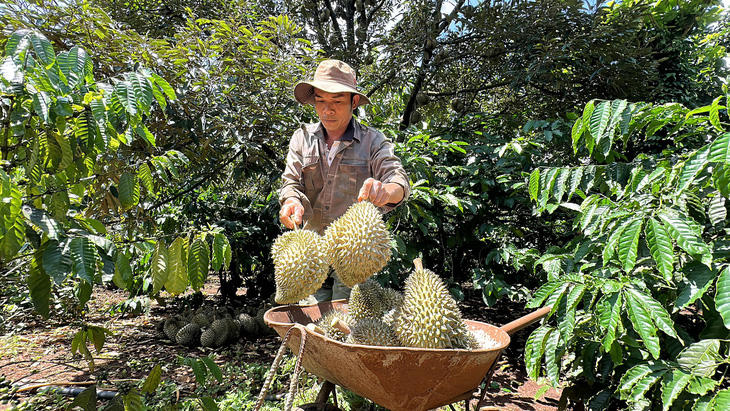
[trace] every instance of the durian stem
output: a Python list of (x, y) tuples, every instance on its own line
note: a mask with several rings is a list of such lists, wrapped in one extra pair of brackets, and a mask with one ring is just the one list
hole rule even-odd
[(343, 334), (348, 335), (352, 332), (349, 326), (338, 318), (333, 318), (333, 319), (330, 325), (335, 328), (342, 332)]
[(417, 258), (413, 260), (413, 263), (416, 270), (419, 271), (423, 270), (422, 258)]
[(310, 323), (306, 325), (307, 330), (318, 333), (318, 334), (325, 335), (325, 331), (320, 327), (314, 323)]

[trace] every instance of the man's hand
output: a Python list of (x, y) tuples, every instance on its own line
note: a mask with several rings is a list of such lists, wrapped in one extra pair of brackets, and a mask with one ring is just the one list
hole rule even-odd
[(404, 190), (398, 183), (387, 183), (385, 184), (380, 181), (373, 178), (367, 178), (364, 182), (359, 192), (358, 201), (370, 200), (375, 206), (380, 207), (389, 204), (395, 204), (400, 202), (404, 196)]
[(282, 224), (286, 227), (293, 230), (296, 226), (301, 225), (304, 212), (304, 208), (299, 200), (295, 198), (290, 198), (285, 201), (280, 210), (279, 216)]

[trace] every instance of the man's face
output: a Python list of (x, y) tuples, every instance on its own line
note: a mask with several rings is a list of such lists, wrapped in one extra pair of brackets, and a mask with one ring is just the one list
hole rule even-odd
[(360, 95), (356, 95), (351, 99), (351, 93), (329, 93), (315, 88), (315, 100), (314, 106), (321, 122), (328, 134), (340, 136), (345, 131), (352, 117), (353, 111), (359, 100)]

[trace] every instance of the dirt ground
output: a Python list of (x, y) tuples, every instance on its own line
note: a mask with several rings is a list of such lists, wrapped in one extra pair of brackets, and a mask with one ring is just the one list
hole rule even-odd
[[(145, 378), (155, 362), (175, 363), (178, 356), (193, 356), (210, 353), (213, 349), (181, 347), (161, 338), (158, 324), (176, 308), (154, 303), (148, 314), (132, 316), (110, 316), (107, 307), (125, 300), (127, 293), (96, 287), (85, 322), (107, 328), (115, 332), (107, 340), (100, 354), (92, 350), (96, 369), (94, 374), (89, 373), (88, 364), (79, 354), (71, 355), (72, 334), (78, 327), (72, 319), (41, 321), (37, 317), (18, 319), (14, 327), (6, 328), (21, 331), (0, 336), (0, 374), (15, 385), (26, 387), (18, 394), (20, 399), (26, 398), (43, 385), (72, 386), (81, 387), (102, 377), (107, 381), (136, 381)], [(486, 397), (488, 406), (481, 410), (556, 410), (560, 391), (551, 388), (538, 399), (534, 396), (541, 386), (528, 379), (524, 371), (523, 354), (525, 340), (535, 325), (513, 335), (511, 344), (503, 353), (498, 363)], [(280, 339), (273, 334), (249, 339), (245, 338), (225, 349), (216, 349), (216, 362), (220, 365), (230, 360), (271, 364), (280, 345)], [(468, 298), (461, 306), (465, 318), (498, 325), (502, 325), (527, 313), (520, 303), (503, 302), (494, 308), (486, 308), (479, 298)], [(168, 367), (163, 371), (163, 380), (176, 382), (182, 389), (180, 395), (193, 393), (194, 379), (190, 366)], [(209, 301), (217, 300), (218, 283), (211, 279), (203, 292)], [(98, 389), (111, 390), (113, 386), (99, 384)], [(0, 402), (0, 410), (8, 409), (9, 405)]]

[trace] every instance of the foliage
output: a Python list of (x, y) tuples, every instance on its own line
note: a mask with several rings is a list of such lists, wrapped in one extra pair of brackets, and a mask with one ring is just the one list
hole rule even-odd
[[(531, 379), (544, 375), (555, 385), (566, 374), (569, 385), (564, 391), (564, 401), (579, 399), (590, 408), (604, 408), (617, 401), (633, 408), (661, 408), (725, 409), (728, 393), (726, 376), (730, 331), (730, 268), (726, 249), (729, 239), (726, 227), (730, 133), (725, 133), (727, 87), (710, 105), (690, 110), (678, 104), (629, 103), (624, 100), (590, 101), (572, 127), (572, 141), (576, 154), (585, 153), (593, 163), (570, 167), (548, 167), (534, 170), (529, 179), (529, 191), (538, 213), (550, 213), (562, 207), (574, 213), (575, 238), (538, 260), (547, 272), (547, 282), (536, 291), (529, 306), (552, 306), (551, 319), (532, 333), (527, 342), (525, 360)], [(635, 154), (632, 148), (659, 137), (673, 143), (659, 152)], [(557, 261), (548, 268), (547, 261)]]

